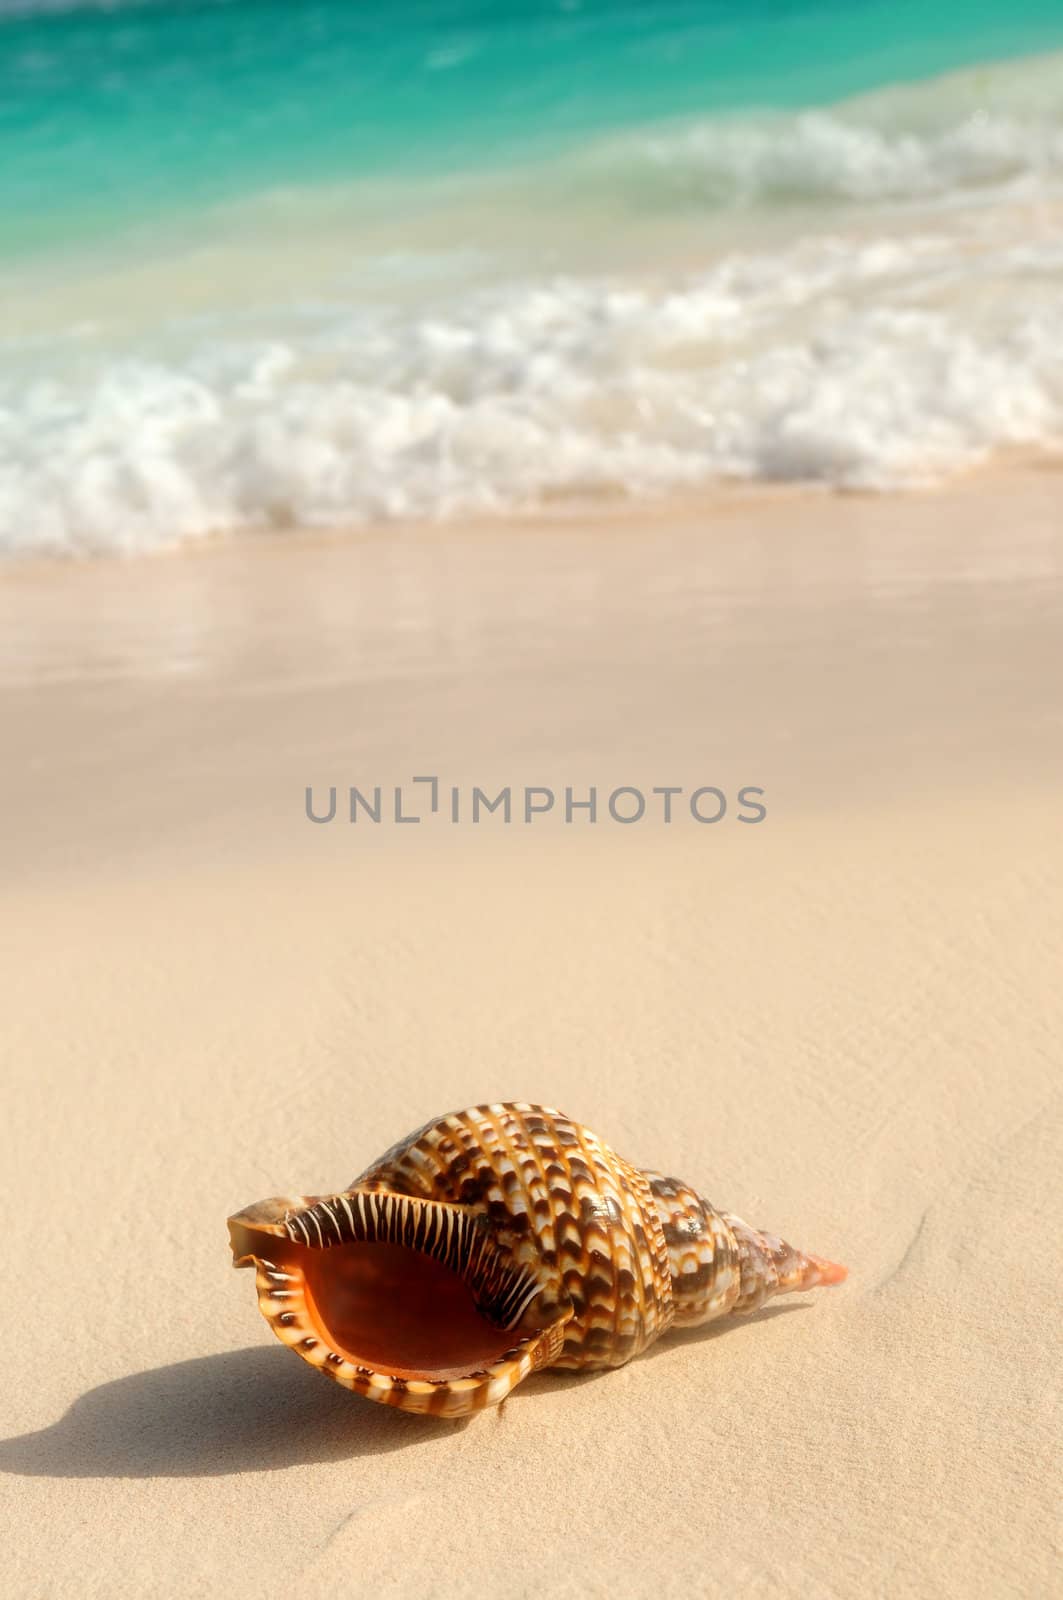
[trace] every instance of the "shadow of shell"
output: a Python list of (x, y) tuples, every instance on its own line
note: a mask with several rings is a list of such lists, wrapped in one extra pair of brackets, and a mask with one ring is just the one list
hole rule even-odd
[(260, 1346), (174, 1363), (104, 1383), (81, 1396), (52, 1426), (0, 1442), (0, 1471), (28, 1476), (88, 1478), (208, 1477), (348, 1460), (438, 1440), (467, 1425), (461, 1420), (435, 1421), (367, 1403), (352, 1406), (350, 1396), (331, 1385), (322, 1385), (308, 1368), (292, 1362), (281, 1348)]

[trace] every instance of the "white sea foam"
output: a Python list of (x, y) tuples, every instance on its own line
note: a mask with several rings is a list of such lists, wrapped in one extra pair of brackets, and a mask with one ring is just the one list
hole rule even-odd
[(1063, 131), (986, 113), (973, 114), (959, 125), (920, 135), (855, 124), (825, 113), (809, 112), (786, 122), (734, 123), (713, 131), (704, 124), (666, 136), (657, 135), (612, 156), (686, 203), (697, 194), (707, 203), (830, 200), (853, 201), (922, 198), (1026, 179), (1063, 176)]
[[(9, 345), (0, 386), (0, 550), (23, 553), (152, 549), (218, 530), (522, 511), (563, 497), (660, 495), (732, 476), (890, 489), (929, 481), (1007, 446), (1058, 447), (1063, 441), (1063, 110), (1059, 61), (1030, 79), (1024, 115), (970, 122), (945, 96), (871, 97), (854, 123), (855, 111), (642, 134), (636, 162), (692, 161), (699, 174), (727, 172), (730, 194), (828, 199), (818, 210), (802, 207), (791, 242), (769, 249), (757, 228), (697, 269), (523, 271), (467, 281), (432, 269), (418, 292), (324, 294), (311, 282), (299, 305), (259, 306), (252, 324), (196, 306), (196, 320), (145, 318), (118, 343), (92, 330)], [(604, 159), (601, 149), (580, 156), (584, 171)]]
[(659, 203), (713, 206), (789, 202), (871, 202), (956, 197), (1011, 184), (1035, 192), (1042, 184), (1063, 181), (1063, 56), (1048, 56), (1028, 61), (971, 69), (925, 84), (884, 89), (828, 109), (691, 121), (606, 139), (585, 154), (588, 170), (617, 182), (652, 187)]

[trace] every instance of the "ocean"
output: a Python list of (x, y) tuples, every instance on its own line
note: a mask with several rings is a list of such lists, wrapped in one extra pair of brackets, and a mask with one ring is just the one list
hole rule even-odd
[(0, 0), (0, 553), (15, 555), (145, 552), (216, 534), (529, 513), (701, 492), (724, 480), (807, 482), (889, 492), (936, 481), (1003, 450), (1056, 450), (1063, 441), (1063, 4), (970, 0), (438, 0), (153, 0), (99, 4)]

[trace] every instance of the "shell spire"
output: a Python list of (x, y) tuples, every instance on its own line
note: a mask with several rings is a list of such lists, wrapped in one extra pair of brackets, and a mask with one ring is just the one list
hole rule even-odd
[(842, 1282), (847, 1269), (806, 1253), (715, 1208), (683, 1182), (631, 1166), (588, 1129), (550, 1108), (515, 1103), (485, 1105), (434, 1120), (394, 1146), (342, 1192), (261, 1201), (228, 1219), (234, 1265), (255, 1265), (260, 1309), (278, 1338), (332, 1379), (368, 1398), (409, 1410), (456, 1416), (499, 1402), (530, 1372), (548, 1366), (573, 1370), (620, 1366), (674, 1325), (696, 1325), (724, 1315), (754, 1311), (773, 1295)]
[(778, 1237), (755, 1228), (732, 1213), (718, 1211), (683, 1182), (654, 1173), (646, 1173), (669, 1251), (675, 1324), (692, 1327), (729, 1313), (752, 1313), (777, 1294), (800, 1292), (845, 1281), (847, 1269), (839, 1264), (804, 1253)]

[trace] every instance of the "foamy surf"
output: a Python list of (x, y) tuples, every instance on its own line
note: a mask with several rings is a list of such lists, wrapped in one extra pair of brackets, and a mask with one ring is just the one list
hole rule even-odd
[(617, 135), (598, 142), (583, 154), (588, 173), (598, 182), (612, 182), (653, 193), (659, 204), (713, 207), (823, 203), (839, 205), (967, 199), (1008, 189), (1032, 194), (1063, 181), (1063, 56), (1051, 55), (1018, 62), (971, 68), (923, 83), (892, 86), (826, 108), (692, 119)]
[[(590, 496), (653, 498), (730, 479), (806, 482), (885, 491), (929, 483), (1009, 447), (1056, 449), (1063, 436), (1063, 56), (876, 94), (827, 111), (755, 116), (643, 130), (587, 146), (539, 168), (455, 186), (462, 229), (448, 269), (437, 216), (403, 222), (403, 271), (369, 253), (354, 204), (345, 225), (330, 208), (327, 252), (307, 203), (302, 233), (286, 247), (284, 285), (247, 279), (248, 253), (215, 247), (209, 292), (182, 308), (179, 287), (193, 276), (177, 262), (164, 301), (159, 279), (132, 321), (85, 289), (65, 333), (9, 342), (0, 391), (0, 550), (21, 554), (152, 550), (219, 531), (511, 514)], [(573, 225), (591, 191), (626, 248), (620, 268), (602, 270), (609, 234), (588, 247)], [(266, 205), (251, 231), (267, 272), (271, 213)], [(538, 250), (513, 246), (517, 219), (549, 236)], [(508, 253), (497, 246), (503, 205), (515, 220)], [(232, 314), (234, 284), (248, 304), (242, 317)]]

